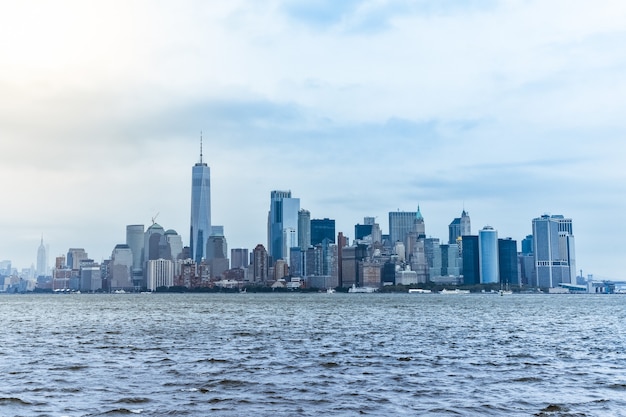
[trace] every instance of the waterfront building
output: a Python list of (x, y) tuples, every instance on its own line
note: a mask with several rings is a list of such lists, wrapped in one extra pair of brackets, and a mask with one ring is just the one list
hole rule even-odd
[(335, 243), (335, 219), (323, 218), (325, 219), (311, 219), (310, 224), (311, 235), (310, 242), (311, 245), (314, 246), (321, 244), (324, 239), (328, 239), (329, 243)]
[(572, 284), (576, 283), (574, 236), (572, 228), (572, 219), (565, 218), (561, 215), (544, 215), (538, 218), (533, 219), (532, 223), (533, 231), (533, 245), (535, 261), (535, 274), (538, 287), (549, 288), (557, 287), (560, 283)]
[(191, 214), (190, 235), (190, 251), (195, 262), (199, 264), (206, 256), (207, 241), (211, 233), (211, 223), (210, 170), (207, 164), (203, 162), (202, 143), (202, 138), (201, 136), (200, 147), (200, 160), (192, 168)]
[(37, 277), (44, 276), (48, 276), (48, 252), (46, 247), (43, 241), (43, 235), (42, 235), (40, 244), (38, 248), (37, 255), (37, 266), (36, 275)]
[(93, 292), (102, 290), (102, 277), (100, 265), (96, 263), (90, 259), (84, 259), (80, 261), (79, 269), (80, 271), (80, 281), (79, 288), (81, 292)]
[(311, 245), (311, 216), (309, 211), (304, 209), (300, 209), (298, 213), (298, 245), (301, 250), (304, 251)]
[(462, 262), (463, 284), (468, 285), (475, 285), (480, 283), (479, 252), (479, 243), (477, 235), (466, 235), (461, 238), (463, 250), (462, 253)]
[(480, 284), (491, 284), (498, 283), (499, 279), (498, 246), (498, 241), (497, 232), (492, 226), (485, 226), (479, 233), (478, 237), (479, 243), (479, 262)]
[(505, 239), (498, 239), (498, 251), (499, 273), (500, 278), (499, 281), (502, 284), (519, 285), (519, 271), (518, 266), (517, 241), (510, 238)]
[(113, 291), (118, 290), (132, 291), (134, 287), (132, 272), (133, 268), (133, 254), (129, 245), (125, 244), (117, 244), (113, 250), (108, 268), (108, 274), (104, 275), (109, 277), (109, 290)]
[(271, 192), (270, 209), (268, 215), (268, 248), (269, 256), (274, 260), (283, 259), (289, 255), (285, 253), (284, 230), (291, 228), (295, 233), (297, 246), (298, 226), (298, 214), (300, 210), (300, 202), (299, 198), (291, 198), (291, 191), (281, 191), (275, 190)]
[(259, 284), (267, 282), (269, 272), (268, 255), (267, 251), (262, 244), (258, 244), (253, 251), (253, 262), (252, 266), (253, 274), (253, 282)]
[(154, 291), (160, 287), (170, 287), (174, 285), (174, 263), (170, 260), (161, 258), (159, 259), (148, 260), (147, 265), (147, 287), (149, 291)]

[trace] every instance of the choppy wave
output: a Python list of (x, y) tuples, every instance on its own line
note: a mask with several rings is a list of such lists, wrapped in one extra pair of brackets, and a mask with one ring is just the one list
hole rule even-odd
[(376, 294), (369, 296), (302, 294), (169, 294), (151, 296), (84, 295), (73, 297), (43, 296), (3, 296), (0, 315), (12, 318), (4, 322), (0, 394), (0, 415), (121, 416), (271, 415), (276, 416), (431, 415), (436, 416), (620, 416), (626, 408), (626, 329), (622, 329), (626, 318), (624, 297), (526, 295), (507, 297), (482, 296), (453, 297)]

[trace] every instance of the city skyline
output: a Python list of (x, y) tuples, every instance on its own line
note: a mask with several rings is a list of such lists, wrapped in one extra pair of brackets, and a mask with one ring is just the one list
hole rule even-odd
[(125, 225), (148, 224), (153, 216), (189, 243), (189, 169), (197, 160), (198, 132), (204, 131), (205, 160), (211, 168), (211, 222), (222, 225), (230, 247), (252, 248), (267, 241), (267, 197), (272, 190), (291, 190), (313, 219), (335, 218), (337, 231), (352, 238), (355, 224), (373, 216), (386, 233), (388, 212), (422, 210), (428, 235), (446, 240), (449, 224), (464, 209), (471, 214), (474, 232), (489, 224), (499, 235), (520, 241), (532, 231), (532, 219), (545, 214), (565, 214), (576, 222), (576, 267), (599, 278), (620, 279), (621, 229), (614, 223), (626, 209), (622, 155), (626, 153), (623, 87), (626, 52), (621, 49), (626, 6), (619, 2), (523, 2), (409, 3), (401, 1), (298, 4), (290, 1), (158, 4), (131, 2), (84, 3), (67, 1), (52, 4), (4, 3), (0, 6), (0, 52), (6, 59), (0, 79), (0, 187), (3, 191), (0, 256), (20, 269), (35, 265), (42, 234), (49, 249), (48, 263), (71, 247), (82, 247), (96, 260), (108, 258), (116, 245), (125, 242)]

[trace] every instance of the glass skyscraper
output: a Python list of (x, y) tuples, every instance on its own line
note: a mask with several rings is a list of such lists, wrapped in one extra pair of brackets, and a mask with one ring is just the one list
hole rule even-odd
[[(300, 207), (300, 198), (291, 198), (291, 191), (278, 191), (276, 190), (271, 192), (271, 200), (270, 209), (268, 215), (268, 240), (269, 254), (272, 258), (273, 262), (280, 259), (284, 259), (288, 258), (288, 250), (292, 247), (298, 246), (298, 222)], [(286, 242), (284, 238), (286, 229), (290, 229), (295, 237), (294, 242)]]
[(210, 189), (210, 169), (207, 164), (203, 162), (202, 147), (201, 141), (200, 156), (200, 161), (192, 167), (191, 215), (190, 238), (190, 251), (192, 259), (199, 264), (206, 256), (207, 241), (211, 233), (211, 212)]
[(480, 279), (480, 284), (491, 284), (499, 282), (498, 242), (497, 231), (490, 226), (486, 226), (481, 230), (479, 232), (479, 257)]

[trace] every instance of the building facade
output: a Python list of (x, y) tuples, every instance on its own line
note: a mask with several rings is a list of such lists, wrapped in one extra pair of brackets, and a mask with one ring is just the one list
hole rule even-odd
[(211, 224), (210, 169), (207, 164), (203, 162), (202, 145), (201, 140), (200, 155), (200, 160), (192, 168), (191, 214), (190, 235), (190, 251), (195, 262), (199, 264), (206, 256), (206, 250), (207, 242), (211, 232)]
[(561, 283), (576, 284), (576, 276), (574, 238), (572, 226), (572, 220), (560, 215), (544, 215), (538, 218), (533, 219), (532, 223), (533, 233), (533, 244), (535, 267), (536, 286), (544, 288), (555, 288)]
[(492, 226), (486, 226), (481, 230), (479, 232), (479, 260), (480, 282), (482, 284), (494, 284), (499, 282), (498, 242), (497, 232)]
[(268, 215), (268, 254), (274, 261), (289, 256), (284, 252), (285, 246), (284, 238), (284, 229), (291, 229), (295, 232), (297, 245), (298, 227), (298, 220), (300, 208), (300, 202), (299, 198), (291, 198), (291, 191), (281, 191), (275, 190), (271, 192), (270, 209)]

